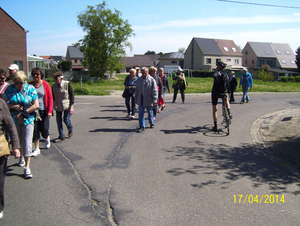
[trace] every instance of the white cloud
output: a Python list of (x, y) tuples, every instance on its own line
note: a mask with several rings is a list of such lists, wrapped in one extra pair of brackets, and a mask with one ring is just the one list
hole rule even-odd
[(266, 42), (283, 43), (288, 43), (294, 52), (299, 46), (299, 41), (294, 37), (300, 37), (300, 28), (295, 28), (293, 29), (287, 29), (267, 30), (263, 31), (259, 30), (253, 30), (242, 32), (238, 32), (234, 31), (230, 32), (199, 32), (189, 33), (165, 32), (151, 32), (151, 35), (147, 34), (143, 35), (138, 35), (129, 39), (133, 47), (133, 51), (131, 52), (127, 48), (127, 56), (131, 56), (135, 54), (143, 54), (149, 50), (151, 51), (167, 53), (165, 52), (176, 52), (179, 48), (184, 47), (186, 50), (193, 37), (210, 38), (227, 39), (232, 40), (238, 45), (243, 48), (248, 41)]
[(144, 26), (133, 26), (134, 31), (145, 31), (162, 29), (166, 29), (184, 27), (191, 27), (212, 26), (216, 26), (220, 25), (220, 20), (223, 25), (237, 25), (260, 24), (272, 24), (287, 23), (300, 22), (300, 13), (295, 13), (290, 15), (265, 15), (246, 17), (215, 17), (199, 18), (188, 20), (182, 20), (170, 21), (163, 23), (155, 24)]

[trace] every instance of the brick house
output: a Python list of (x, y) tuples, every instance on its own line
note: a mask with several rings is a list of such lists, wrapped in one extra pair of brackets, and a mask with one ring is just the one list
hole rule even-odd
[(0, 44), (1, 48), (0, 61), (0, 68), (7, 69), (9, 65), (14, 63), (18, 65), (20, 70), (22, 70), (27, 74), (27, 46), (26, 33), (28, 32), (7, 13), (0, 7)]
[(84, 65), (82, 63), (84, 59), (84, 55), (83, 54), (79, 49), (78, 47), (70, 46), (67, 47), (66, 60), (73, 62), (72, 63), (72, 71), (81, 71), (85, 70)]

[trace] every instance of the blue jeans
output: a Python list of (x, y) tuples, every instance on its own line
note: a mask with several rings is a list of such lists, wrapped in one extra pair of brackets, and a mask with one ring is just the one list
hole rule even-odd
[[(143, 128), (145, 128), (145, 115), (144, 117), (145, 111), (145, 106), (144, 108), (143, 105), (143, 96), (141, 99), (141, 102), (139, 106), (139, 126)], [(148, 116), (149, 121), (150, 125), (154, 124), (153, 115), (153, 107), (146, 107), (147, 108)]]
[(65, 125), (66, 125), (69, 132), (71, 131), (73, 127), (72, 126), (70, 119), (70, 111), (68, 110), (64, 111), (56, 111), (56, 120), (59, 134), (59, 138), (61, 138), (65, 137), (64, 133), (63, 132), (63, 125), (62, 116), (64, 112), (64, 116), (63, 118)]
[(245, 87), (247, 88), (242, 87), (243, 92), (243, 96), (241, 102), (249, 101), (250, 99), (248, 95), (248, 92), (249, 88)]

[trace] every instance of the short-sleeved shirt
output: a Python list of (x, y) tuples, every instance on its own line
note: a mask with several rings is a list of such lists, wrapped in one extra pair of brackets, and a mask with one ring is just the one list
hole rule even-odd
[[(9, 104), (15, 105), (19, 105), (24, 106), (24, 104), (28, 106), (29, 105), (35, 100), (39, 98), (38, 97), (36, 89), (32, 85), (25, 83), (22, 91), (16, 88), (17, 87), (13, 84), (9, 86), (8, 87), (5, 92), (3, 96), (6, 100), (7, 99)], [(23, 118), (24, 124), (27, 125), (33, 122), (35, 119), (34, 115), (31, 115), (27, 118)], [(16, 117), (20, 112), (15, 110), (14, 110), (10, 110), (13, 119), (15, 123)]]

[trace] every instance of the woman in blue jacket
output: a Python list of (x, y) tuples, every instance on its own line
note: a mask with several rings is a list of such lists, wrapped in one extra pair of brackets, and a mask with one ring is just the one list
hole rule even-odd
[(253, 88), (253, 80), (251, 75), (245, 67), (243, 70), (243, 72), (240, 81), (239, 88), (242, 85), (243, 96), (241, 102), (239, 103), (244, 104), (245, 100), (247, 104), (250, 100), (249, 96), (248, 95), (248, 90)]

